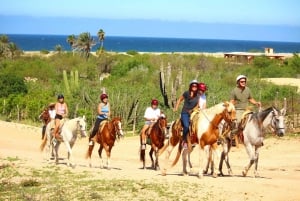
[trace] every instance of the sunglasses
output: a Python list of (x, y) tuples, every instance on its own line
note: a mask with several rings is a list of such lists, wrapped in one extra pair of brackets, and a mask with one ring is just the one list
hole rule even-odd
[(196, 85), (192, 85), (192, 87), (199, 87)]
[(240, 81), (240, 83), (246, 83), (246, 81)]

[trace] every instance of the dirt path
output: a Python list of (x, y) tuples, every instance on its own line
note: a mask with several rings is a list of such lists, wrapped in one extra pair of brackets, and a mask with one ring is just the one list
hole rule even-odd
[[(182, 164), (180, 160), (176, 166), (167, 172), (167, 176), (162, 176), (160, 171), (156, 171), (148, 169), (145, 170), (141, 169), (142, 164), (139, 160), (139, 141), (137, 137), (132, 137), (126, 136), (125, 138), (116, 143), (112, 151), (111, 166), (112, 170), (100, 169), (100, 162), (95, 149), (92, 156), (93, 168), (88, 167), (88, 161), (84, 158), (88, 145), (87, 139), (82, 139), (78, 140), (74, 147), (74, 158), (77, 165), (74, 169), (67, 167), (65, 163), (67, 154), (64, 145), (61, 146), (60, 155), (63, 159), (58, 166), (75, 171), (90, 171), (97, 172), (98, 178), (114, 179), (112, 178), (120, 179), (143, 180), (150, 182), (165, 182), (169, 183), (190, 182), (190, 189), (180, 189), (194, 194), (212, 193), (220, 200), (252, 200), (293, 201), (300, 200), (299, 182), (300, 178), (300, 138), (286, 136), (280, 139), (275, 137), (271, 137), (265, 140), (265, 144), (261, 150), (260, 155), (259, 168), (260, 178), (253, 178), (253, 169), (250, 170), (248, 177), (241, 177), (241, 171), (248, 161), (248, 157), (243, 146), (238, 149), (234, 147), (230, 155), (230, 160), (234, 175), (230, 177), (225, 177), (213, 178), (209, 175), (200, 180), (195, 176), (181, 176)], [(41, 128), (33, 127), (25, 125), (0, 121), (0, 158), (17, 157), (24, 160), (24, 166), (28, 166), (38, 168), (42, 168), (50, 162), (44, 160), (44, 156), (39, 150), (39, 146), (41, 142)], [(190, 171), (194, 173), (198, 171), (198, 153), (196, 149), (192, 154), (192, 162), (195, 167)], [(160, 162), (161, 168), (166, 167), (172, 162), (165, 159), (165, 155), (162, 155)], [(193, 189), (193, 183), (200, 183), (204, 187), (200, 189)], [(147, 166), (150, 166), (150, 160), (148, 155), (146, 155)], [(175, 151), (172, 152), (171, 159), (175, 158)], [(147, 147), (147, 152), (149, 151), (149, 147)], [(51, 160), (50, 163), (55, 163)], [(226, 168), (224, 172), (227, 173)]]

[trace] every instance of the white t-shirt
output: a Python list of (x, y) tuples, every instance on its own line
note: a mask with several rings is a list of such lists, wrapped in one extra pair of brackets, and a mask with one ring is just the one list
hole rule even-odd
[(51, 119), (54, 119), (56, 114), (56, 110), (54, 109), (52, 110), (50, 110), (48, 111)]
[(203, 108), (206, 103), (206, 95), (204, 94), (202, 94), (199, 99), (199, 104), (198, 104), (200, 109), (206, 109), (204, 108)]
[[(153, 109), (152, 107), (148, 107), (145, 112), (144, 117), (144, 118), (149, 119), (154, 119), (156, 120), (160, 117), (161, 113), (161, 112), (159, 108)], [(149, 121), (145, 121), (146, 124), (152, 123)]]

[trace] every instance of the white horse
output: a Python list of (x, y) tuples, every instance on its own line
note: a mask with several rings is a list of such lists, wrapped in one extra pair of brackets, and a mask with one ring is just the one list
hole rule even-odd
[(277, 135), (281, 137), (285, 134), (285, 129), (284, 116), (286, 112), (286, 107), (280, 110), (279, 110), (274, 107), (269, 108), (264, 110), (260, 112), (250, 114), (246, 123), (245, 127), (243, 131), (243, 139), (246, 150), (250, 160), (249, 164), (246, 166), (242, 172), (242, 176), (246, 176), (248, 171), (253, 164), (255, 164), (254, 176), (258, 178), (257, 166), (258, 168), (259, 151), (262, 145), (263, 147), (264, 134), (263, 130), (271, 126), (271, 127)]
[[(67, 165), (70, 166), (74, 167), (75, 165), (73, 162), (72, 153), (72, 149), (76, 141), (78, 134), (77, 134), (80, 130), (81, 136), (81, 137), (85, 137), (87, 136), (86, 131), (86, 121), (85, 116), (81, 117), (80, 117), (64, 121), (61, 128), (61, 135), (64, 143), (68, 151), (68, 158)], [(47, 151), (49, 151), (50, 146), (53, 146), (54, 150), (54, 155), (55, 161), (57, 164), (59, 159), (58, 154), (59, 147), (60, 145), (62, 143), (54, 139), (52, 140), (51, 141), (53, 134), (52, 136), (53, 129), (49, 128), (46, 128), (46, 131), (47, 137), (44, 141), (40, 147), (42, 151), (43, 150), (46, 143), (48, 142)]]

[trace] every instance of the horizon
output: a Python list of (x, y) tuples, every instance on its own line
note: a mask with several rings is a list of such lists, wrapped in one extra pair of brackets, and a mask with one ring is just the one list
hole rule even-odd
[[(136, 38), (163, 39), (171, 39), (190, 40), (203, 40), (230, 41), (239, 41), (248, 42), (246, 41), (253, 42), (269, 42), (282, 43), (280, 42), (287, 43), (300, 43), (300, 41), (280, 41), (262, 40), (255, 40), (237, 39), (231, 39), (213, 38), (191, 38), (175, 37), (171, 37), (153, 36), (131, 36), (113, 35), (105, 35), (105, 38), (109, 37), (128, 38)], [(28, 33), (23, 34), (21, 33), (1, 33), (0, 31), (0, 35), (8, 35), (6, 36), (12, 35), (10, 36), (17, 35), (26, 35), (31, 36), (29, 35), (36, 36), (65, 36), (67, 37), (72, 34), (55, 34), (33, 33), (34, 34)], [(99, 37), (95, 34), (91, 34), (91, 36), (96, 38)], [(81, 33), (77, 34), (73, 34), (77, 37)]]

